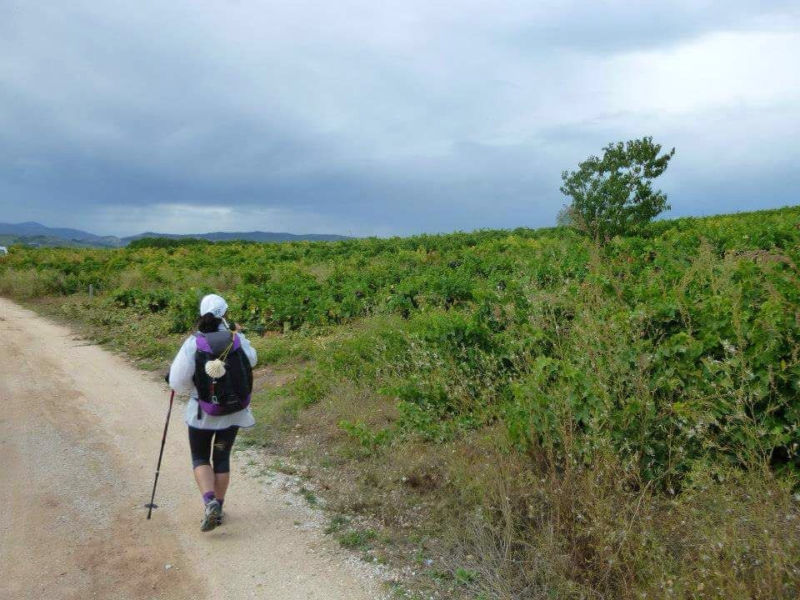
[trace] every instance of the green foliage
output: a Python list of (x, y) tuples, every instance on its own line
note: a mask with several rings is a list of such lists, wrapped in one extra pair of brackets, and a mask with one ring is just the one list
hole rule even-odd
[(349, 434), (358, 444), (364, 454), (368, 455), (373, 453), (381, 446), (387, 444), (391, 440), (392, 434), (391, 430), (385, 429), (374, 431), (364, 423), (360, 422), (351, 422), (342, 420), (339, 424), (340, 428)]
[[(232, 318), (246, 327), (263, 363), (282, 366), (259, 375), (260, 389), (253, 403), (259, 425), (245, 437), (296, 448), (313, 428), (314, 452), (326, 444), (321, 462), (335, 460), (343, 498), (355, 512), (426, 530), (426, 536), (444, 532), (462, 536), (453, 550), (437, 548), (434, 555), (450, 558), (418, 572), (456, 597), (494, 598), (663, 597), (797, 598), (798, 586), (798, 484), (800, 472), (800, 207), (746, 214), (655, 222), (638, 226), (633, 234), (596, 241), (569, 227), (320, 243), (188, 245), (97, 250), (19, 248), (0, 262), (0, 292), (24, 300), (38, 299), (65, 318), (85, 324), (94, 338), (154, 366), (170, 358), (195, 322), (200, 296), (213, 290), (226, 296)], [(336, 519), (328, 529), (346, 547), (373, 553), (380, 545), (379, 533)], [(311, 505), (319, 500), (309, 486), (301, 492)]]
[(315, 371), (309, 369), (305, 371), (293, 382), (292, 389), (294, 397), (297, 401), (300, 408), (311, 406), (324, 397), (329, 385), (329, 380), (319, 377)]
[(568, 209), (559, 214), (559, 225), (577, 224), (596, 240), (603, 241), (613, 236), (636, 233), (654, 218), (669, 208), (666, 194), (652, 189), (652, 181), (664, 172), (675, 152), (674, 148), (660, 157), (661, 145), (654, 144), (650, 136), (624, 143), (620, 142), (606, 146), (602, 158), (593, 155), (580, 164), (577, 171), (562, 173), (562, 193), (572, 198), (572, 202)]
[(478, 574), (475, 572), (467, 569), (461, 568), (457, 568), (454, 573), (455, 579), (457, 584), (462, 585), (466, 585), (475, 582), (478, 578)]
[(371, 529), (360, 530), (356, 529), (352, 529), (344, 533), (338, 534), (338, 540), (341, 546), (348, 549), (357, 549), (362, 551), (366, 551), (370, 549), (373, 542), (378, 537), (377, 532)]
[[(301, 374), (269, 397), (286, 419), (344, 389), (367, 389), (396, 406), (391, 422), (373, 429), (351, 414), (335, 419), (366, 454), (407, 437), (432, 442), (453, 440), (484, 427), (501, 427), (512, 449), (566, 467), (570, 460), (590, 466), (600, 452), (613, 451), (631, 472), (668, 490), (684, 486), (697, 464), (750, 466), (768, 462), (777, 472), (800, 472), (800, 355), (799, 208), (747, 214), (656, 222), (641, 226), (637, 235), (613, 238), (602, 247), (571, 229), (488, 231), (395, 239), (349, 240), (335, 243), (221, 244), (116, 249), (18, 249), (0, 265), (0, 290), (11, 296), (77, 298), (69, 314), (94, 326), (98, 336), (148, 360), (171, 357), (178, 333), (191, 331), (201, 295), (214, 290), (227, 296), (232, 318), (245, 326), (267, 362), (303, 363)], [(97, 292), (90, 302), (85, 293), (90, 283)]]
[(154, 237), (146, 237), (131, 241), (127, 247), (133, 249), (152, 248), (173, 248), (191, 246), (199, 246), (208, 245), (214, 243), (207, 240), (196, 238), (176, 238)]
[(300, 493), (309, 505), (310, 506), (315, 507), (319, 505), (319, 500), (315, 494), (310, 490), (305, 487), (300, 487)]

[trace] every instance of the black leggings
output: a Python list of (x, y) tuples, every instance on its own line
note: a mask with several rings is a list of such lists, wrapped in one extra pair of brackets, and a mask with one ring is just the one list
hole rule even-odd
[(239, 428), (235, 426), (222, 430), (211, 430), (199, 429), (188, 426), (193, 468), (203, 465), (211, 465), (212, 449), (213, 446), (213, 469), (215, 473), (228, 473), (230, 469), (230, 453)]

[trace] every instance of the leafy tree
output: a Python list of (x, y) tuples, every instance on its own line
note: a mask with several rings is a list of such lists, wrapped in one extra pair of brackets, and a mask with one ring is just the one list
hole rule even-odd
[(563, 184), (559, 190), (573, 199), (566, 212), (574, 224), (601, 242), (615, 235), (633, 233), (669, 207), (666, 194), (652, 188), (652, 181), (664, 172), (676, 149), (660, 155), (662, 145), (653, 143), (651, 136), (636, 140), (606, 145), (602, 158), (593, 155), (580, 164), (577, 171), (562, 173)]
[(573, 210), (571, 206), (564, 206), (558, 213), (556, 219), (556, 225), (559, 227), (570, 227), (575, 225), (575, 219), (573, 215)]

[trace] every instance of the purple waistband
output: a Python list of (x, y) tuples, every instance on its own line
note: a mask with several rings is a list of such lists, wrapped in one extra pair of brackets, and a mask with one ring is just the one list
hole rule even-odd
[[(224, 407), (222, 405), (204, 401), (198, 398), (197, 400), (202, 408), (203, 412), (211, 416), (219, 416), (223, 415), (224, 411)], [(248, 407), (251, 400), (251, 396), (249, 396), (242, 402), (242, 410)]]

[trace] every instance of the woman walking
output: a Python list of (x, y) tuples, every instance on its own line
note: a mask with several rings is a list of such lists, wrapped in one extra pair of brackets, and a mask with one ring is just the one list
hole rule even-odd
[(225, 319), (228, 305), (220, 295), (212, 294), (204, 297), (200, 304), (200, 318), (197, 324), (197, 331), (185, 341), (171, 365), (169, 376), (169, 386), (177, 392), (191, 394), (185, 413), (195, 479), (204, 501), (204, 515), (200, 531), (210, 531), (222, 524), (224, 517), (223, 506), (230, 481), (230, 453), (239, 428), (253, 427), (255, 421), (249, 406), (252, 389), (252, 368), (256, 365), (257, 355), (250, 343), (241, 332), (230, 329)]

